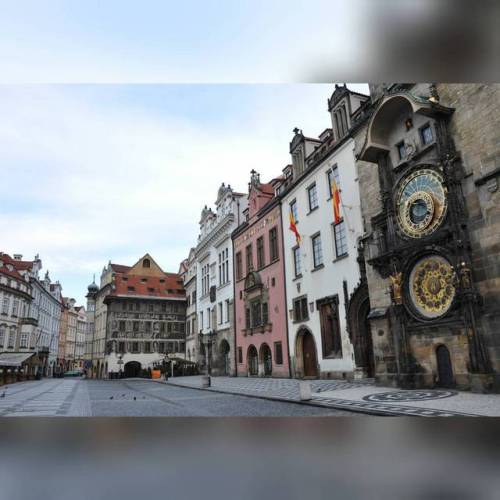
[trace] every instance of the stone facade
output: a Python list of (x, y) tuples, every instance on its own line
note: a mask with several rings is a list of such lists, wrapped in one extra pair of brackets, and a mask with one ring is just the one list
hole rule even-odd
[(371, 86), (372, 102), (365, 105), (351, 132), (356, 141), (357, 163), (365, 235), (363, 239), (363, 277), (369, 292), (371, 311), (369, 316), (374, 352), (377, 382), (409, 387), (453, 386), (466, 389), (489, 390), (493, 388), (498, 367), (499, 236), (497, 194), (499, 85), (393, 84)]

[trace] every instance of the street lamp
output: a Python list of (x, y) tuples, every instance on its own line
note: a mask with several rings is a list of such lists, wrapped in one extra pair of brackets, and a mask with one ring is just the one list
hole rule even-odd
[(119, 377), (121, 380), (122, 376), (122, 368), (123, 362), (124, 364), (122, 357), (123, 359), (123, 354), (119, 354), (117, 363), (119, 366)]
[(201, 343), (205, 345), (206, 363), (206, 375), (211, 375), (211, 347), (217, 334), (217, 332), (211, 329), (208, 333), (204, 334), (200, 331), (199, 338)]

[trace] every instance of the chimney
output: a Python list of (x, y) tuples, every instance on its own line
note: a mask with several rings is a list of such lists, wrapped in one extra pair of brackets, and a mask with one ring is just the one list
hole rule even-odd
[(14, 260), (19, 261), (23, 260), (22, 259), (22, 254), (14, 254), (13, 256)]

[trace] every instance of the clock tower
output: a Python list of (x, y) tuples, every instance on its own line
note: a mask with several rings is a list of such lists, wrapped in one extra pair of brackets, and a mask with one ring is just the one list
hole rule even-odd
[(360, 170), (375, 168), (379, 191), (377, 197), (378, 209), (367, 222), (372, 230), (364, 238), (364, 257), (375, 282), (384, 283), (386, 298), (386, 307), (373, 307), (370, 316), (376, 363), (376, 377), (379, 382), (395, 384), (405, 388), (434, 387), (484, 388), (491, 385), (491, 367), (479, 320), (482, 300), (472, 277), (472, 260), (468, 218), (461, 187), (465, 171), (449, 131), (449, 125), (454, 109), (440, 104), (435, 86), (402, 85), (387, 86), (365, 115), (365, 128), (358, 135), (357, 159)]

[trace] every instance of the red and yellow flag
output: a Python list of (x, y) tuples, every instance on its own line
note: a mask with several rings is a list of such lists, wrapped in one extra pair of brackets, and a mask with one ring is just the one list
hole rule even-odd
[(340, 191), (336, 182), (335, 178), (333, 178), (332, 183), (332, 199), (334, 215), (334, 220), (335, 224), (337, 224), (341, 221), (340, 208)]
[(291, 209), (289, 214), (290, 224), (289, 229), (295, 234), (297, 245), (301, 246), (300, 245), (301, 241), (301, 237), (299, 233), (296, 225), (296, 221), (292, 210)]

